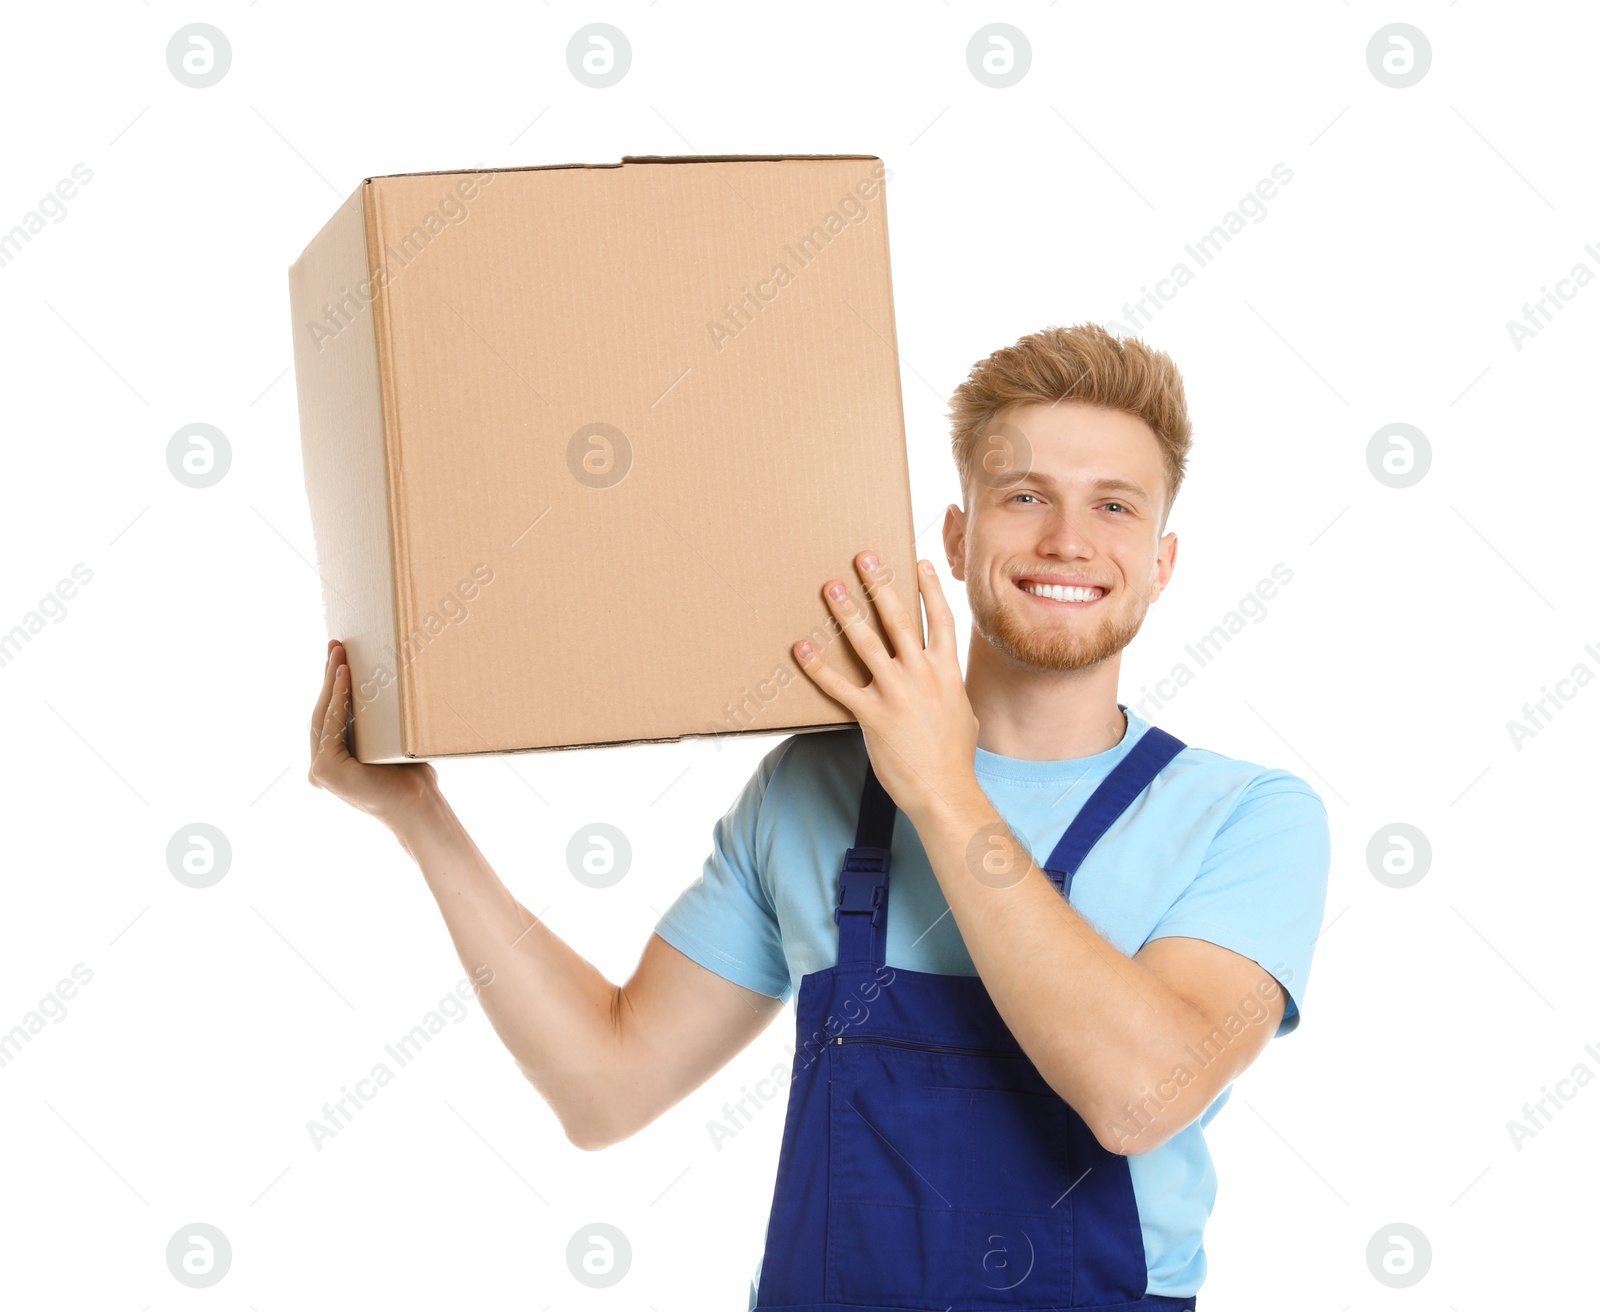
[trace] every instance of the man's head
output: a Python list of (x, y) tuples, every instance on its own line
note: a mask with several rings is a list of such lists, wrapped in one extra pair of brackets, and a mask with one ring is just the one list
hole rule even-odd
[[(1118, 339), (1094, 324), (1036, 332), (978, 362), (951, 398), (952, 446), (962, 483), (964, 506), (948, 508), (944, 534), (947, 557), (956, 578), (966, 582), (975, 628), (1001, 655), (1022, 666), (1052, 670), (1080, 669), (1113, 657), (1137, 634), (1149, 605), (1168, 581), (1175, 561), (1177, 535), (1164, 533), (1167, 518), (1185, 472), (1191, 432), (1181, 377), (1169, 357), (1134, 339)], [(1082, 583), (1092, 591), (1040, 595), (1040, 587)]]

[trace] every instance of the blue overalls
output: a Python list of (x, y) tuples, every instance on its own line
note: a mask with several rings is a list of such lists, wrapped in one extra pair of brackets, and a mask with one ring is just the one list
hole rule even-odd
[[(868, 763), (854, 846), (846, 854), (839, 882), (837, 965), (803, 976), (798, 994), (796, 1047), (778, 1173), (756, 1298), (759, 1312), (834, 1312), (886, 1309), (968, 1312), (1020, 1308), (1171, 1312), (1195, 1308), (1195, 1298), (1144, 1297), (1148, 1276), (1128, 1160), (1102, 1147), (1081, 1117), (1047, 1083), (1002, 1020), (981, 979), (885, 967), (890, 846), (897, 809)], [(1065, 897), (1088, 850), (1185, 744), (1152, 726), (1084, 804), (1043, 868)]]

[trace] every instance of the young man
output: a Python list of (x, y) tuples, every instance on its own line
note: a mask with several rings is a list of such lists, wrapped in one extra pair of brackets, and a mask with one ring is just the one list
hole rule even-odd
[(480, 1001), (498, 1033), (578, 1146), (597, 1149), (633, 1134), (706, 1080), (796, 998), (796, 1045), (777, 1186), (750, 1307), (974, 1309), (1007, 1306), (1189, 1310), (1206, 1273), (1201, 1237), (1216, 1186), (1202, 1131), (1269, 1038), (1295, 1028), (1323, 907), (1330, 855), (1326, 815), (1318, 795), (1297, 776), (1184, 745), (1116, 701), (1120, 654), (1173, 574), (1178, 539), (1164, 527), (1184, 472), (1191, 434), (1180, 376), (1166, 355), (1083, 324), (1034, 334), (976, 364), (951, 404), (964, 506), (948, 508), (943, 543), (955, 579), (966, 583), (974, 621), (963, 681), (953, 620), (930, 564), (917, 565), (928, 630), (896, 600), (870, 550), (856, 560), (890, 642), (885, 646), (831, 579), (823, 596), (872, 678), (858, 688), (804, 641), (794, 648), (798, 667), (857, 716), (857, 727), (790, 737), (768, 753), (716, 831), (704, 873), (664, 914), (631, 980), (615, 987), (543, 926), (505, 890), (443, 800), (431, 766), (359, 766), (342, 749), (349, 676), (333, 643), (314, 721), (312, 780), (383, 819), (422, 867), (467, 969), (494, 971)]

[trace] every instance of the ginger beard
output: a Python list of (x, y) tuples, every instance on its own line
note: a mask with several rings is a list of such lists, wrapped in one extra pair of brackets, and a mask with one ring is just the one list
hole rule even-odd
[[(973, 575), (969, 568), (969, 602), (975, 628), (994, 648), (1023, 666), (1052, 671), (1070, 671), (1092, 666), (1119, 653), (1138, 633), (1148, 609), (1148, 602), (1140, 602), (1126, 586), (1112, 589), (1086, 610), (1074, 614), (1064, 610), (1058, 618), (1047, 614), (1020, 589), (1013, 577), (1007, 576), (1003, 583), (1007, 596), (997, 599), (986, 574)], [(1027, 613), (1039, 609), (1038, 616)]]

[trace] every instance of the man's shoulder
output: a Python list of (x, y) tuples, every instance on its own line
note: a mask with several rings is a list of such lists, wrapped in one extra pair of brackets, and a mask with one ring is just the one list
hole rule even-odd
[(1314, 805), (1326, 811), (1321, 795), (1305, 778), (1287, 769), (1225, 754), (1216, 750), (1187, 744), (1162, 773), (1168, 777), (1176, 795), (1190, 802), (1224, 806), (1230, 811), (1246, 806), (1263, 805), (1268, 798), (1283, 797), (1289, 805)]
[(814, 802), (818, 794), (852, 779), (858, 792), (867, 756), (860, 725), (853, 724), (836, 728), (800, 732), (790, 735), (767, 751), (757, 765), (746, 788), (765, 805), (789, 801)]
[(786, 756), (819, 764), (836, 764), (866, 753), (861, 727), (857, 722), (845, 725), (793, 733), (775, 748), (775, 752), (785, 752)]

